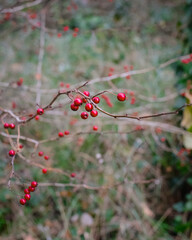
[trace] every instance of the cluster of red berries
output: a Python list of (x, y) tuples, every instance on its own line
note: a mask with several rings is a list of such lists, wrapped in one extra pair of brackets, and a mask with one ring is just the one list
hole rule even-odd
[[(43, 155), (45, 160), (49, 160), (49, 156), (48, 155), (44, 155), (44, 152), (43, 151), (39, 151), (38, 155), (41, 157), (42, 157)], [(42, 173), (45, 174), (47, 173), (47, 169), (45, 167), (43, 170), (42, 168)]]
[[(75, 27), (73, 30), (73, 37), (77, 37), (79, 30), (79, 28)], [(69, 31), (69, 26), (64, 26), (63, 29), (64, 33), (65, 32)], [(63, 37), (62, 36), (62, 33), (58, 33), (57, 36), (59, 38)]]
[(35, 191), (36, 186), (37, 188), (38, 183), (36, 181), (32, 181), (30, 186), (28, 188), (24, 189), (24, 194), (25, 192), (24, 198), (20, 199), (20, 203), (21, 205), (25, 205), (27, 200), (30, 200), (31, 198), (31, 197), (30, 193)]
[[(87, 119), (89, 115), (88, 113), (89, 112), (92, 117), (97, 117), (98, 113), (98, 111), (93, 109), (93, 105), (92, 103), (88, 103), (86, 98), (81, 98), (77, 97), (71, 105), (71, 110), (76, 111), (78, 110), (80, 106), (84, 103), (86, 103), (85, 108), (85, 109), (87, 112), (82, 112), (81, 114), (81, 118), (83, 119)], [(98, 104), (100, 101), (99, 97), (93, 97), (92, 100), (95, 104)], [(88, 97), (90, 96), (90, 93), (88, 91), (84, 91), (83, 94)]]
[(4, 127), (5, 129), (12, 128), (10, 129), (15, 129), (15, 124), (11, 123), (12, 124), (6, 123), (4, 123)]
[(60, 137), (64, 137), (64, 135), (69, 135), (70, 133), (67, 129), (66, 132), (65, 130), (63, 134), (63, 132), (59, 132), (58, 135)]
[(185, 59), (182, 59), (181, 62), (185, 64), (187, 64), (191, 62), (192, 62), (192, 54), (190, 54), (190, 57)]
[[(45, 154), (44, 153), (43, 151), (39, 151), (38, 155), (41, 157)], [(49, 156), (47, 155), (45, 155), (44, 158), (45, 160), (49, 160)]]

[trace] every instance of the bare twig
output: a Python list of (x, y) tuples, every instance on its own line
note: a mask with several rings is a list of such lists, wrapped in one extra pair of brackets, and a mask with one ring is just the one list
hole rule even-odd
[(32, 7), (41, 3), (43, 1), (41, 0), (35, 0), (35, 1), (24, 4), (16, 7), (5, 9), (0, 10), (0, 13), (14, 13), (22, 10), (28, 8)]

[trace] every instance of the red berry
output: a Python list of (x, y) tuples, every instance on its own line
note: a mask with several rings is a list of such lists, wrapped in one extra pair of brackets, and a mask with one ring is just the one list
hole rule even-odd
[(77, 33), (75, 31), (73, 34), (73, 37), (77, 37)]
[(91, 103), (87, 103), (85, 106), (86, 111), (90, 112), (93, 108), (93, 105)]
[(71, 110), (76, 111), (80, 108), (77, 106), (76, 106), (73, 102), (71, 105)]
[(65, 135), (69, 135), (70, 133), (67, 129), (64, 133)]
[(100, 102), (100, 98), (99, 97), (96, 97), (92, 98), (92, 101), (96, 104), (98, 104)]
[(98, 115), (98, 111), (94, 110), (92, 110), (90, 114), (91, 114), (92, 117), (96, 117)]
[(30, 200), (31, 196), (30, 194), (25, 194), (24, 198), (27, 200)]
[(36, 181), (32, 181), (31, 183), (31, 187), (35, 188), (36, 186), (37, 188), (38, 183)]
[(119, 101), (125, 101), (126, 99), (126, 95), (123, 93), (118, 93), (117, 98)]
[(66, 85), (66, 88), (70, 88), (70, 84), (68, 82)]
[(77, 28), (74, 28), (74, 32), (79, 32), (79, 28), (75, 27)]
[(10, 150), (9, 152), (9, 156), (13, 157), (14, 155), (15, 157), (15, 151), (14, 150)]
[(37, 113), (38, 115), (42, 115), (44, 113), (44, 109), (43, 108), (39, 108), (38, 110), (37, 108)]
[(24, 192), (25, 194), (29, 194), (30, 193), (29, 189), (24, 189)]
[(84, 91), (83, 94), (89, 97), (90, 95), (89, 91)]
[(82, 100), (80, 98), (76, 98), (74, 101), (74, 105), (76, 106), (80, 106), (82, 104)]
[(64, 26), (63, 29), (64, 31), (68, 31), (69, 30), (69, 26)]
[(11, 123), (10, 125), (9, 123), (9, 127), (12, 129), (16, 128), (15, 127), (15, 124)]
[(87, 119), (88, 117), (88, 113), (86, 112), (82, 112), (81, 115), (82, 120), (83, 119)]
[(161, 142), (165, 142), (166, 140), (165, 136), (164, 138), (163, 136), (161, 139)]
[(47, 169), (42, 169), (42, 173), (45, 174), (47, 173)]
[(58, 33), (57, 36), (59, 38), (63, 35), (60, 33)]
[(64, 83), (62, 82), (60, 82), (60, 87), (64, 87)]
[(72, 173), (69, 175), (73, 178), (76, 177), (76, 173)]
[(8, 123), (4, 123), (4, 128), (7, 129), (9, 128), (9, 124)]
[(59, 137), (63, 137), (64, 136), (63, 132), (59, 132), (58, 135)]
[(82, 97), (82, 102), (85, 103), (87, 103), (87, 99), (83, 98)]
[(93, 128), (94, 131), (97, 131), (98, 130), (98, 126), (94, 125)]
[(136, 99), (134, 98), (136, 97), (132, 97), (131, 100), (130, 104), (135, 104)]
[(30, 186), (29, 185), (28, 189), (30, 192), (34, 192), (35, 190), (35, 188)]
[(49, 158), (49, 156), (45, 155), (44, 158), (46, 160), (50, 159)]
[(38, 114), (35, 118), (36, 121), (37, 119), (37, 122), (40, 118)]
[(20, 203), (21, 205), (25, 205), (26, 201), (25, 199), (20, 199)]
[(20, 143), (19, 148), (22, 149), (23, 147), (22, 143), (21, 145)]
[(40, 157), (44, 155), (44, 152), (42, 151), (41, 150), (38, 154)]

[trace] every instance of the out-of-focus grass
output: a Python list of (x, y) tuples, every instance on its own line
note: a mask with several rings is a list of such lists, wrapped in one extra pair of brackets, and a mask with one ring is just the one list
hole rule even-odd
[[(44, 177), (40, 169), (26, 164), (17, 157), (15, 162), (16, 174), (16, 179), (25, 185), (21, 186), (13, 183), (13, 191), (8, 191), (5, 185), (0, 191), (1, 204), (0, 219), (0, 229), (5, 239), (28, 239), (59, 239), (136, 239), (140, 240), (155, 239), (174, 239), (170, 234), (173, 226), (160, 224), (163, 213), (167, 216), (162, 194), (162, 187), (160, 163), (167, 167), (167, 160), (160, 148), (151, 136), (151, 132), (147, 130), (143, 132), (136, 132), (132, 134), (83, 134), (65, 138), (58, 141), (41, 145), (32, 157), (33, 145), (23, 141), (24, 147), (23, 154), (36, 162), (40, 162), (49, 166), (60, 168), (68, 173), (76, 172), (78, 176), (74, 179), (70, 179), (60, 174), (48, 172)], [(109, 67), (114, 67), (116, 73), (124, 72), (123, 65), (133, 65), (135, 70), (157, 65), (181, 54), (181, 45), (174, 37), (175, 31), (173, 22), (177, 19), (177, 8), (171, 7), (165, 8), (161, 0), (147, 7), (147, 0), (142, 5), (142, 9), (138, 8), (140, 1), (129, 2), (125, 7), (122, 1), (116, 1), (112, 8), (104, 9), (106, 16), (93, 13), (102, 11), (102, 7), (81, 9), (67, 22), (57, 19), (60, 33), (64, 24), (71, 24), (71, 26), (80, 28), (80, 33), (75, 39), (71, 32), (63, 34), (62, 38), (57, 38), (56, 34), (46, 34), (45, 41), (45, 53), (42, 70), (43, 74), (42, 87), (46, 89), (59, 88), (59, 82), (74, 84), (102, 76), (108, 76)], [(33, 30), (27, 24), (27, 31), (19, 30), (6, 33), (13, 26), (8, 22), (6, 28), (2, 26), (2, 36), (0, 48), (0, 73), (1, 81), (11, 83), (20, 77), (24, 77), (24, 85), (36, 87), (35, 74), (38, 60), (39, 30)], [(68, 105), (50, 112), (39, 118), (39, 122), (33, 121), (21, 129), (21, 134), (36, 139), (46, 139), (57, 135), (59, 131), (69, 130), (71, 134), (83, 131), (92, 131), (93, 124), (97, 124), (101, 131), (119, 131), (124, 132), (133, 130), (134, 126), (127, 125), (117, 120), (113, 121), (99, 113), (99, 117), (94, 120), (89, 118), (86, 122), (80, 119), (79, 113), (71, 113)], [(128, 89), (136, 92), (136, 104), (132, 107), (129, 102), (123, 103), (117, 103), (115, 95), (108, 95), (114, 105), (111, 110), (101, 98), (101, 106), (108, 111), (113, 113), (124, 112), (133, 108), (141, 107), (145, 108), (147, 101), (137, 99), (137, 94), (158, 98), (167, 96), (174, 91), (175, 77), (171, 68), (167, 68), (140, 75), (133, 76), (130, 80), (122, 79), (115, 79), (111, 83), (98, 83), (86, 88), (93, 94), (106, 89)], [(123, 180), (126, 174), (126, 179), (124, 183), (107, 190), (91, 190), (80, 188), (39, 187), (26, 207), (20, 207), (18, 201), (27, 182), (36, 179), (40, 182), (63, 183), (85, 183), (92, 186), (112, 185)], [(5, 89), (2, 93), (1, 105), (5, 108), (11, 108), (11, 102), (15, 101), (21, 114), (26, 115), (35, 112), (35, 94), (19, 89)], [(1, 179), (7, 179), (9, 175), (9, 158), (5, 155), (9, 148), (8, 141), (1, 137), (3, 143), (0, 147), (1, 151), (0, 172)], [(173, 106), (173, 101), (163, 103), (151, 103), (151, 110), (158, 111), (171, 110)], [(51, 157), (47, 164), (37, 156), (38, 150), (42, 150)], [(52, 98), (52, 94), (42, 94), (42, 105), (47, 104)], [(88, 213), (93, 223), (88, 227), (82, 217), (84, 213)], [(131, 181), (140, 181), (148, 179), (158, 179), (147, 184), (135, 184)], [(175, 140), (168, 134), (164, 133), (160, 136), (166, 136), (168, 144), (173, 144)], [(60, 8), (53, 5), (52, 14), (57, 14)], [(170, 162), (175, 161), (175, 155), (169, 154)], [(79, 120), (75, 125), (69, 124), (75, 118)], [(19, 20), (23, 26), (24, 22), (21, 16), (17, 16)], [(185, 239), (183, 234), (177, 239)], [(100, 28), (94, 32), (89, 29)], [(57, 103), (63, 103), (62, 97)], [(168, 120), (175, 122), (173, 118)]]

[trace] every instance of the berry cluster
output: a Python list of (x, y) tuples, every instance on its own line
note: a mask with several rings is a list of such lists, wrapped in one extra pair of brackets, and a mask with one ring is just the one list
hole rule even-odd
[(11, 129), (15, 129), (15, 124), (11, 123), (12, 124), (6, 123), (4, 123), (4, 128), (6, 129), (10, 128)]
[[(86, 103), (85, 108), (86, 112), (82, 112), (81, 114), (81, 118), (83, 119), (87, 119), (89, 116), (88, 111), (92, 117), (97, 117), (98, 113), (98, 111), (93, 109), (94, 107), (92, 103), (90, 102), (92, 101), (88, 102), (88, 99), (84, 98), (77, 97), (76, 99), (75, 97), (75, 99), (71, 105), (71, 110), (76, 111), (78, 110), (80, 106), (84, 103)], [(98, 104), (100, 101), (101, 100), (97, 97), (93, 97), (92, 100), (95, 104)], [(84, 91), (83, 94), (89, 98), (90, 94), (88, 91)]]
[(185, 59), (182, 59), (181, 62), (185, 64), (187, 64), (191, 62), (192, 62), (192, 54), (190, 54), (190, 57)]
[(25, 192), (24, 198), (20, 199), (20, 203), (21, 205), (25, 205), (27, 200), (30, 200), (31, 198), (31, 197), (30, 193), (35, 191), (36, 186), (37, 188), (38, 183), (36, 181), (32, 181), (30, 186), (28, 188), (24, 189), (24, 194)]
[[(41, 157), (45, 154), (44, 153), (43, 151), (39, 151), (38, 155)], [(49, 156), (47, 155), (45, 155), (44, 158), (45, 160), (49, 160)]]
[(64, 135), (69, 135), (70, 133), (67, 129), (66, 132), (65, 130), (63, 134), (63, 132), (59, 132), (58, 135), (60, 137), (64, 137)]

